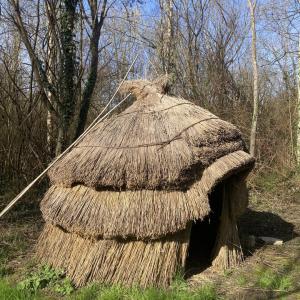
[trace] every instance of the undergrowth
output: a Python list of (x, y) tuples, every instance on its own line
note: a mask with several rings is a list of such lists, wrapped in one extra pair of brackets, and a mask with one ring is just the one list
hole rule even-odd
[(293, 281), (291, 276), (287, 274), (280, 274), (276, 272), (273, 270), (261, 268), (259, 269), (258, 269), (255, 275), (256, 275), (256, 285), (262, 288), (281, 291), (286, 291), (290, 290), (293, 286)]
[(94, 284), (76, 291), (69, 280), (65, 278), (63, 271), (54, 269), (48, 266), (42, 266), (37, 270), (27, 275), (26, 278), (15, 287), (11, 283), (4, 279), (0, 280), (0, 300), (28, 300), (61, 298), (61, 296), (67, 296), (63, 299), (70, 300), (157, 300), (214, 300), (221, 299), (217, 294), (215, 288), (211, 285), (204, 286), (196, 289), (191, 289), (183, 278), (177, 277), (174, 279), (169, 288), (165, 289), (156, 287), (143, 289), (139, 287), (126, 287), (119, 285), (112, 285)]
[(0, 300), (35, 300), (46, 299), (48, 298), (43, 298), (39, 295), (28, 291), (18, 289), (11, 283), (6, 279), (0, 279)]
[(249, 176), (251, 176), (250, 183), (250, 189), (252, 189), (262, 193), (267, 193), (278, 194), (282, 196), (282, 192), (286, 193), (287, 192), (289, 193), (288, 197), (296, 193), (299, 197), (300, 188), (299, 190), (300, 178), (300, 172), (297, 172), (289, 170), (284, 170), (280, 172), (275, 170), (265, 172), (261, 172), (258, 174), (253, 174)]
[(63, 295), (67, 295), (71, 294), (74, 290), (74, 288), (70, 280), (66, 278), (63, 270), (56, 270), (46, 265), (40, 267), (37, 271), (31, 273), (22, 281), (18, 284), (18, 288), (24, 291), (28, 291), (32, 293), (36, 293), (39, 290), (47, 288), (55, 292), (59, 293)]
[(18, 253), (24, 251), (26, 247), (26, 243), (24, 241), (24, 237), (23, 237), (18, 233), (12, 232), (8, 232), (4, 239), (1, 235), (0, 238), (0, 278), (9, 275), (13, 272), (12, 268), (8, 266), (8, 262)]
[(117, 285), (92, 285), (87, 287), (80, 290), (76, 293), (68, 298), (68, 300), (129, 300), (214, 300), (221, 299), (217, 294), (215, 288), (211, 285), (204, 286), (204, 287), (192, 290), (188, 287), (186, 282), (180, 282), (176, 281), (178, 282), (173, 282), (171, 286), (167, 289), (151, 288), (143, 289), (136, 287), (128, 288)]
[(281, 293), (290, 291), (295, 288), (295, 284), (293, 274), (290, 272), (286, 273), (282, 273), (278, 270), (267, 268), (261, 266), (252, 271), (248, 274), (239, 274), (236, 278), (236, 284), (242, 287), (246, 287), (250, 289), (253, 288), (260, 288), (263, 290), (267, 290), (271, 291), (282, 292)]

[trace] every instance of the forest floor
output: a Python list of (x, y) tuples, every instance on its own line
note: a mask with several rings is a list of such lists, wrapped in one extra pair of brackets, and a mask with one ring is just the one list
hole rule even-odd
[[(239, 268), (216, 274), (205, 272), (192, 278), (189, 283), (180, 278), (176, 279), (169, 290), (161, 290), (155, 289), (141, 290), (137, 288), (128, 289), (117, 286), (106, 287), (94, 285), (74, 291), (70, 282), (62, 277), (60, 273), (47, 268), (37, 270), (33, 258), (34, 245), (35, 245), (43, 224), (37, 204), (29, 198), (22, 204), (0, 221), (0, 300), (28, 299), (78, 299), (82, 300), (95, 299), (108, 300), (119, 299), (156, 299), (201, 299), (205, 300), (224, 299), (300, 299), (300, 176), (280, 176), (272, 174), (256, 177), (251, 184), (250, 201), (249, 208), (240, 221), (240, 230), (247, 235), (275, 237), (284, 241), (283, 245), (276, 246), (259, 244), (256, 248), (248, 251), (246, 260)], [(6, 195), (0, 202), (2, 207), (10, 196)]]

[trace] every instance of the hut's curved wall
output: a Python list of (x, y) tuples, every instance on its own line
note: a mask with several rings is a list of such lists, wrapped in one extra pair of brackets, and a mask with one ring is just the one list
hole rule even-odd
[(165, 237), (154, 241), (120, 240), (86, 239), (74, 233), (67, 232), (56, 226), (50, 224), (46, 224), (38, 244), (37, 255), (40, 260), (57, 268), (62, 268), (66, 271), (66, 275), (73, 281), (76, 286), (81, 286), (87, 283), (96, 281), (106, 283), (120, 283), (124, 285), (139, 285), (143, 287), (150, 286), (167, 286), (177, 271), (184, 266), (187, 250), (189, 238), (189, 229)]

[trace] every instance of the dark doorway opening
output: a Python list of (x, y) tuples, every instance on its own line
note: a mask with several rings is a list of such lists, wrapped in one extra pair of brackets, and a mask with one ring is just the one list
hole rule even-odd
[(185, 273), (187, 277), (194, 275), (201, 272), (210, 266), (212, 262), (212, 252), (214, 247), (219, 226), (222, 207), (222, 203), (224, 187), (224, 182), (217, 185), (209, 195), (209, 202), (211, 211), (202, 221), (198, 220), (192, 223), (189, 246), (188, 251), (186, 262)]

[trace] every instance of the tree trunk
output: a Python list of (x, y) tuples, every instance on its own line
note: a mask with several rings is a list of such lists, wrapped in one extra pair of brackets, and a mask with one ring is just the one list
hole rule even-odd
[[(55, 82), (56, 57), (55, 37), (53, 32), (54, 28), (54, 24), (50, 24), (54, 19), (53, 15), (49, 15), (48, 20), (48, 26), (49, 30), (48, 35), (48, 63), (46, 71), (47, 77), (49, 84), (53, 86)], [(52, 111), (48, 109), (46, 122), (47, 124), (47, 144), (48, 158), (50, 162), (53, 157), (53, 145), (54, 139), (53, 141), (54, 126), (53, 122), (54, 120), (54, 116)], [(55, 107), (55, 101), (54, 96), (52, 92), (48, 90), (47, 93), (49, 102)], [(47, 8), (49, 12), (54, 13), (51, 8), (48, 2), (46, 2)]]
[(299, 39), (298, 43), (298, 61), (297, 80), (297, 131), (296, 150), (296, 158), (298, 168), (300, 165), (300, 33), (298, 39)]
[(81, 134), (84, 130), (86, 122), (92, 96), (93, 92), (96, 82), (97, 78), (98, 64), (99, 59), (98, 58), (98, 44), (99, 38), (95, 38), (95, 41), (91, 41), (90, 51), (91, 53), (91, 64), (89, 72), (87, 81), (85, 85), (82, 97), (82, 101), (80, 109), (78, 123), (75, 135), (75, 139), (77, 139), (77, 137), (81, 135)]
[(64, 0), (62, 11), (60, 18), (61, 21), (60, 26), (60, 35), (62, 50), (60, 77), (60, 97), (62, 105), (59, 110), (59, 123), (58, 136), (56, 148), (56, 155), (59, 155), (69, 143), (70, 133), (70, 126), (72, 118), (74, 114), (76, 104), (75, 89), (75, 76), (76, 54), (76, 44), (74, 38), (75, 34), (76, 10), (78, 4), (78, 0), (68, 1), (69, 0)]
[(171, 74), (174, 70), (174, 18), (173, 1), (171, 0), (166, 0), (166, 4), (165, 8), (167, 17), (167, 23), (166, 50), (166, 55), (167, 59), (166, 70), (165, 69), (166, 74)]
[(161, 51), (161, 55), (163, 70), (165, 74), (175, 73), (174, 67), (175, 69), (174, 47), (175, 49), (174, 40), (174, 15), (173, 0), (160, 0), (160, 5), (162, 12), (161, 31), (162, 29)]
[(101, 31), (105, 18), (107, 14), (106, 6), (107, 2), (106, 0), (103, 1), (102, 7), (100, 15), (100, 19), (98, 19), (98, 14), (97, 10), (98, 8), (97, 1), (93, 0), (95, 1), (90, 1), (90, 6), (92, 13), (92, 23), (93, 21), (92, 35), (90, 41), (90, 46), (91, 60), (88, 75), (87, 81), (84, 88), (80, 109), (77, 127), (74, 140), (83, 133), (86, 124), (88, 113), (93, 92), (96, 84), (98, 72), (99, 53), (99, 42)]
[(251, 21), (252, 43), (252, 56), (253, 78), (253, 111), (251, 128), (250, 139), (250, 153), (253, 157), (255, 155), (256, 137), (257, 128), (258, 112), (259, 107), (258, 88), (258, 68), (257, 64), (256, 41), (256, 20), (255, 18), (256, 0), (253, 3), (252, 0), (248, 0), (248, 3), (251, 17)]
[[(48, 83), (47, 77), (41, 63), (34, 50), (32, 44), (31, 46), (29, 35), (26, 29), (21, 16), (21, 12), (18, 0), (11, 0), (9, 1), (14, 11), (14, 22), (20, 34), (22, 40), (28, 52), (32, 65), (35, 76), (40, 89), (44, 95), (44, 97), (40, 97), (46, 106), (48, 110), (52, 110), (53, 114), (57, 114), (51, 103), (48, 98), (48, 94), (51, 93), (57, 98), (55, 91), (52, 86)], [(39, 1), (38, 4), (39, 6)]]

